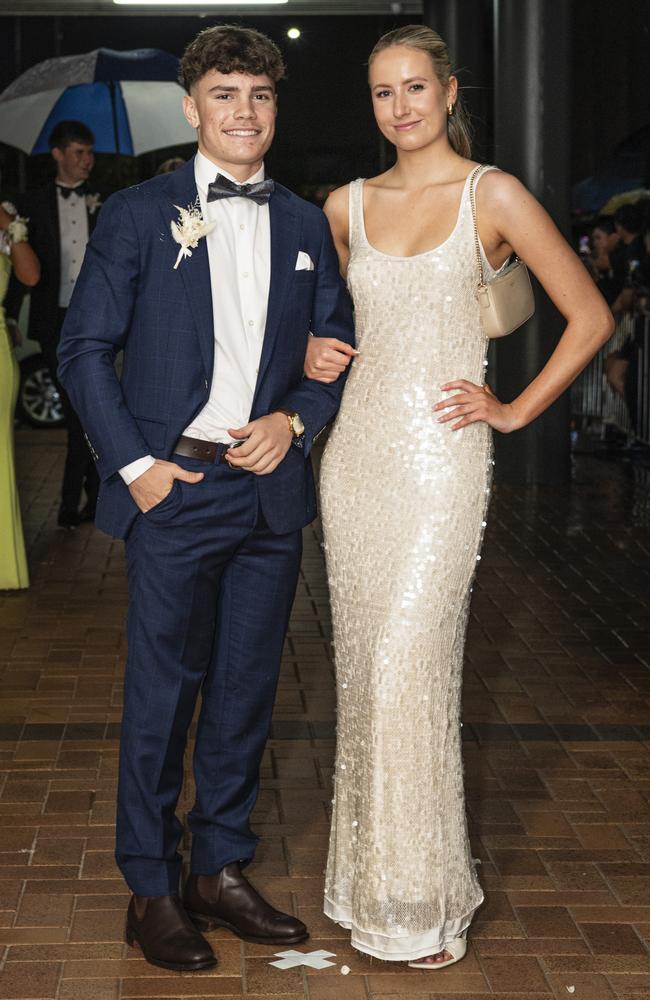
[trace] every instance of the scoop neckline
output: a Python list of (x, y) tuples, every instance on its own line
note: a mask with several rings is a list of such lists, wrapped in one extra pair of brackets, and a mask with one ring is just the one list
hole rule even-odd
[(368, 238), (365, 223), (364, 196), (364, 189), (366, 178), (360, 178), (360, 227), (363, 238), (368, 247), (375, 253), (385, 258), (400, 261), (412, 261), (428, 256), (444, 248), (454, 237), (460, 225), (464, 207), (466, 194), (472, 174), (482, 166), (480, 163), (477, 167), (473, 168), (467, 176), (464, 183), (455, 224), (450, 234), (443, 242), (432, 248), (417, 254), (405, 256), (390, 254), (380, 250), (372, 244)]

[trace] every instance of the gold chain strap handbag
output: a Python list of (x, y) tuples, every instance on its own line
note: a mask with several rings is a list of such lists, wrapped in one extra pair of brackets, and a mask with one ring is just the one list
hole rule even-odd
[(476, 293), (480, 309), (480, 316), (483, 329), (487, 338), (498, 338), (510, 334), (528, 320), (534, 314), (535, 304), (530, 278), (525, 263), (515, 255), (513, 261), (491, 279), (486, 282), (477, 226), (474, 189), (476, 179), (485, 167), (480, 166), (474, 169), (470, 182), (470, 200), (473, 224), (475, 249), (479, 275), (479, 282)]

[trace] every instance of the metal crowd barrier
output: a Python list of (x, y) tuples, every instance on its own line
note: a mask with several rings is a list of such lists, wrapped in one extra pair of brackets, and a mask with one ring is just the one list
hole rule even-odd
[[(617, 320), (615, 332), (574, 383), (571, 392), (571, 405), (574, 427), (577, 433), (592, 439), (606, 440), (612, 436), (625, 437), (629, 442), (636, 441), (650, 446), (650, 316), (630, 313), (625, 313)], [(630, 338), (636, 338), (637, 358), (629, 363), (637, 365), (637, 396), (634, 414), (630, 414), (627, 401), (609, 385), (605, 375), (605, 361), (608, 356), (622, 348)]]
[(639, 341), (639, 352), (637, 386), (637, 416), (635, 438), (646, 445), (650, 446), (650, 315), (646, 314), (643, 318), (643, 328), (637, 336)]

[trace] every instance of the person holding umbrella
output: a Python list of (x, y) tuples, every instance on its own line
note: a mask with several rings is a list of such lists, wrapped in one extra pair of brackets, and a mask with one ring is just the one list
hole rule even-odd
[[(102, 203), (102, 196), (89, 181), (94, 162), (94, 136), (89, 127), (80, 121), (60, 121), (49, 135), (49, 145), (56, 168), (55, 178), (42, 188), (27, 195), (19, 206), (20, 213), (30, 219), (30, 239), (42, 266), (41, 281), (31, 292), (29, 336), (38, 342), (61, 397), (68, 433), (67, 447), (57, 525), (70, 529), (94, 518), (98, 489), (98, 476), (80, 423), (68, 395), (56, 378), (57, 350), (62, 326), (83, 259), (87, 243), (96, 223)], [(17, 319), (26, 289), (14, 278), (7, 299), (7, 314), (10, 319)], [(86, 497), (85, 507), (79, 510), (83, 491)]]

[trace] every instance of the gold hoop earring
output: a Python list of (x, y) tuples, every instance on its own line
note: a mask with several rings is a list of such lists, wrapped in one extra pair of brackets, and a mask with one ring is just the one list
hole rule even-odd
[(452, 117), (454, 112), (454, 104), (450, 102), (447, 107), (447, 109), (448, 117)]

